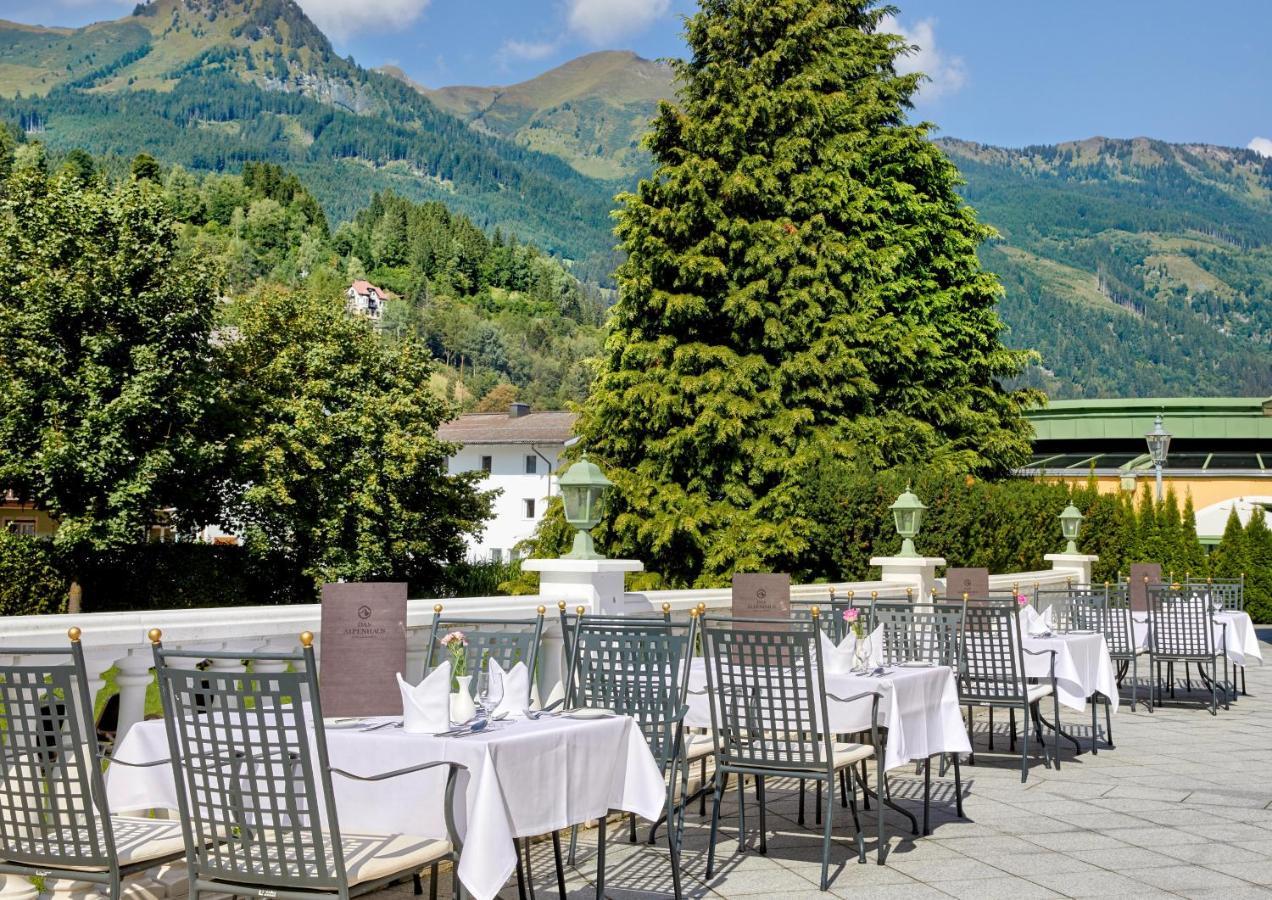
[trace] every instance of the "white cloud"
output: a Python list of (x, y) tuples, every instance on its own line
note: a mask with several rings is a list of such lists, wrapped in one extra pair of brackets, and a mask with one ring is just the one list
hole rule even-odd
[(927, 76), (919, 91), (919, 100), (932, 100), (942, 95), (958, 92), (966, 83), (968, 78), (966, 66), (961, 57), (948, 55), (938, 47), (935, 34), (936, 20), (931, 18), (921, 19), (908, 29), (892, 16), (886, 16), (881, 23), (878, 30), (901, 35), (907, 44), (917, 46), (917, 50), (897, 58), (896, 69), (903, 74), (920, 72)]
[(325, 33), (336, 38), (347, 38), (357, 33), (370, 32), (384, 32), (408, 26), (418, 19), (431, 0), (298, 0), (304, 11)]
[(1247, 148), (1264, 157), (1272, 157), (1272, 139), (1261, 137), (1255, 137), (1248, 143)]
[(617, 40), (640, 33), (669, 11), (671, 0), (567, 0), (567, 23), (571, 32), (593, 45), (605, 45)]
[(504, 42), (499, 51), (499, 57), (503, 59), (528, 60), (541, 60), (553, 54), (559, 49), (560, 45), (559, 41), (546, 41), (536, 42), (510, 39)]

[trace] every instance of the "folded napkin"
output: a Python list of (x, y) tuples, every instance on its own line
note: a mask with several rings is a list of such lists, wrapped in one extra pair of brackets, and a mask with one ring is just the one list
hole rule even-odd
[(418, 684), (411, 687), (398, 672), (397, 679), (403, 700), (403, 728), (405, 732), (415, 734), (435, 734), (450, 729), (450, 699), (451, 661), (445, 660)]
[[(851, 632), (836, 646), (824, 632), (819, 632), (824, 667), (827, 674), (847, 674), (853, 669), (857, 640), (856, 635)], [(870, 636), (870, 655), (869, 662), (871, 666), (877, 666), (882, 664), (883, 625), (879, 625)]]
[(1040, 618), (1039, 614), (1035, 611), (1031, 605), (1025, 605), (1018, 611), (1018, 616), (1021, 632), (1026, 635), (1033, 634), (1033, 629)]
[(1054, 630), (1054, 619), (1053, 610), (1050, 606), (1041, 614), (1036, 614), (1034, 620), (1030, 625), (1029, 630), (1029, 634), (1034, 635), (1040, 635)]
[(498, 704), (491, 712), (492, 717), (506, 713), (515, 716), (522, 716), (530, 706), (530, 689), (528, 669), (523, 662), (518, 662), (506, 673), (494, 658), (488, 660), (488, 676), (490, 687), (490, 701)]

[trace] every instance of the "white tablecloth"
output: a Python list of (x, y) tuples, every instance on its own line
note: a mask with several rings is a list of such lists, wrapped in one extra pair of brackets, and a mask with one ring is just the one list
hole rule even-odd
[[(354, 729), (327, 729), (330, 765), (360, 775), (373, 775), (441, 759), (467, 766), (457, 792), (457, 827), (464, 842), (458, 877), (477, 900), (495, 897), (516, 867), (514, 838), (540, 835), (599, 817), (611, 809), (631, 812), (651, 820), (661, 815), (665, 802), (665, 782), (641, 734), (629, 718), (619, 717), (588, 721), (559, 718), (498, 722), (489, 733), (452, 738), (408, 734), (393, 726), (365, 733)], [(447, 838), (441, 800), (444, 791), (445, 768), (374, 782), (363, 782), (332, 776), (341, 830), (348, 833), (399, 833), (430, 838)], [(111, 808), (117, 811), (178, 807), (170, 766), (142, 769), (114, 765), (107, 774), (107, 792)], [(123, 761), (140, 763), (169, 757), (163, 722), (148, 720), (131, 728), (115, 753)]]
[[(825, 684), (828, 694), (846, 698), (865, 692), (878, 692), (882, 695), (879, 706), (879, 726), (889, 728), (883, 767), (890, 769), (940, 753), (968, 753), (971, 749), (958, 702), (957, 684), (949, 667), (915, 668), (892, 667), (885, 676), (877, 677), (849, 674), (825, 674)], [(828, 697), (829, 730), (837, 735), (869, 730), (871, 711), (869, 698), (846, 704)], [(685, 721), (689, 727), (711, 728), (712, 723), (706, 681), (705, 660), (694, 659), (689, 676), (689, 712)]]
[[(1244, 666), (1254, 661), (1262, 665), (1263, 659), (1258, 638), (1250, 616), (1245, 611), (1225, 610), (1215, 613), (1214, 641), (1217, 650), (1226, 648), (1227, 657), (1233, 664)], [(1147, 612), (1138, 611), (1133, 613), (1134, 638), (1138, 647), (1145, 650), (1149, 649), (1149, 616)]]
[(1061, 703), (1073, 709), (1084, 710), (1088, 699), (1095, 691), (1108, 698), (1114, 713), (1118, 709), (1119, 699), (1115, 672), (1104, 634), (1057, 633), (1050, 637), (1026, 636), (1022, 638), (1023, 649), (1036, 653), (1024, 653), (1024, 666), (1027, 677), (1045, 679), (1050, 675), (1050, 654), (1035, 651), (1056, 650), (1055, 667), (1058, 698)]

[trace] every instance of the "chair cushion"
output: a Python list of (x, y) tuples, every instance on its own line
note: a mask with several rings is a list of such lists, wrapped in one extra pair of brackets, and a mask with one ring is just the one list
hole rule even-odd
[(709, 734), (693, 734), (688, 736), (688, 743), (686, 749), (687, 759), (692, 762), (708, 756), (714, 755), (715, 749), (714, 737)]
[(837, 769), (852, 765), (874, 756), (874, 750), (873, 746), (857, 743), (838, 743), (833, 746), (833, 767)]
[(1044, 697), (1051, 695), (1052, 691), (1052, 685), (1048, 683), (1029, 685), (1028, 694), (1028, 701), (1032, 703)]
[(450, 842), (402, 835), (341, 834), (348, 882), (351, 886), (408, 871), (413, 873), (446, 856), (452, 849)]
[[(112, 828), (114, 833), (116, 857), (121, 867), (183, 854), (185, 846), (180, 821), (137, 817), (111, 816)], [(57, 835), (68, 849), (91, 842), (90, 833), (86, 825), (82, 827), (68, 827)], [(84, 871), (102, 871), (104, 867), (76, 864), (74, 856), (67, 856), (62, 864), (50, 864), (56, 867)], [(17, 844), (32, 854), (42, 852), (43, 846), (37, 843), (24, 847), (24, 841)]]

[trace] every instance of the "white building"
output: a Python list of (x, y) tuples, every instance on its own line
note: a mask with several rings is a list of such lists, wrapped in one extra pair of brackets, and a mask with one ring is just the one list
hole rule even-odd
[(377, 320), (381, 318), (386, 304), (392, 294), (379, 288), (365, 280), (355, 280), (346, 292), (346, 308), (348, 312)]
[(494, 501), (493, 514), (480, 541), (470, 541), (469, 551), (473, 557), (503, 561), (511, 558), (518, 543), (531, 537), (557, 487), (556, 476), (561, 455), (573, 433), (576, 414), (561, 411), (532, 412), (528, 404), (513, 403), (508, 413), (478, 413), (465, 415), (438, 428), (438, 438), (464, 445), (449, 461), (450, 472), (481, 471), (487, 474), (480, 485), (482, 489), (499, 489), (503, 492)]

